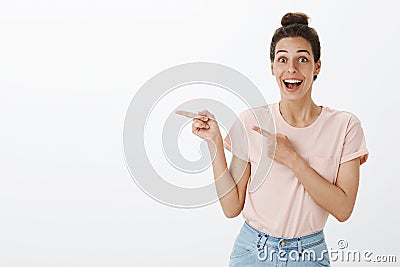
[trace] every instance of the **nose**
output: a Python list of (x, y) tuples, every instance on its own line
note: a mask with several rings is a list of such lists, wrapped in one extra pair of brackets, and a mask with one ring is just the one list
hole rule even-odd
[(295, 73), (297, 72), (297, 68), (296, 63), (295, 61), (289, 61), (288, 68), (288, 73)]

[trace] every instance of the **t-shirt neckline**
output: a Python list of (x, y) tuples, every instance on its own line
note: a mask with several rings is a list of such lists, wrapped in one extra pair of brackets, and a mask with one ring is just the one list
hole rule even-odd
[(296, 130), (303, 130), (312, 128), (315, 125), (319, 122), (324, 115), (326, 107), (324, 106), (319, 106), (323, 108), (322, 109), (318, 117), (309, 125), (305, 127), (295, 127), (291, 125), (285, 120), (280, 112), (279, 107), (279, 102), (278, 102), (274, 104), (276, 116), (277, 116), (279, 121), (288, 128)]

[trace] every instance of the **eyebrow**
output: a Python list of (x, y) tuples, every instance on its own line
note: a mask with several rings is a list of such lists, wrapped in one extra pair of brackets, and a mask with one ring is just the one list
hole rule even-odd
[[(310, 52), (307, 50), (298, 50), (297, 53), (304, 52), (309, 54), (310, 56)], [(288, 52), (287, 50), (279, 50), (275, 53), (277, 54), (281, 52), (289, 53)]]

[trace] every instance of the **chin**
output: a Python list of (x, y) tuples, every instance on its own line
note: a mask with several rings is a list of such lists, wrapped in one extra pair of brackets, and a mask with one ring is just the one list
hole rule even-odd
[(293, 93), (289, 93), (285, 91), (283, 92), (281, 92), (281, 99), (287, 101), (296, 101), (304, 99), (304, 95), (303, 94)]

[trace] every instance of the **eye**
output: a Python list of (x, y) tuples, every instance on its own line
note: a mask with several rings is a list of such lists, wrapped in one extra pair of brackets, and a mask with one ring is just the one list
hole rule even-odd
[(308, 59), (304, 57), (300, 57), (298, 61), (302, 63), (307, 62), (308, 62)]
[(286, 58), (281, 57), (281, 58), (278, 59), (278, 62), (283, 63), (287, 62)]

